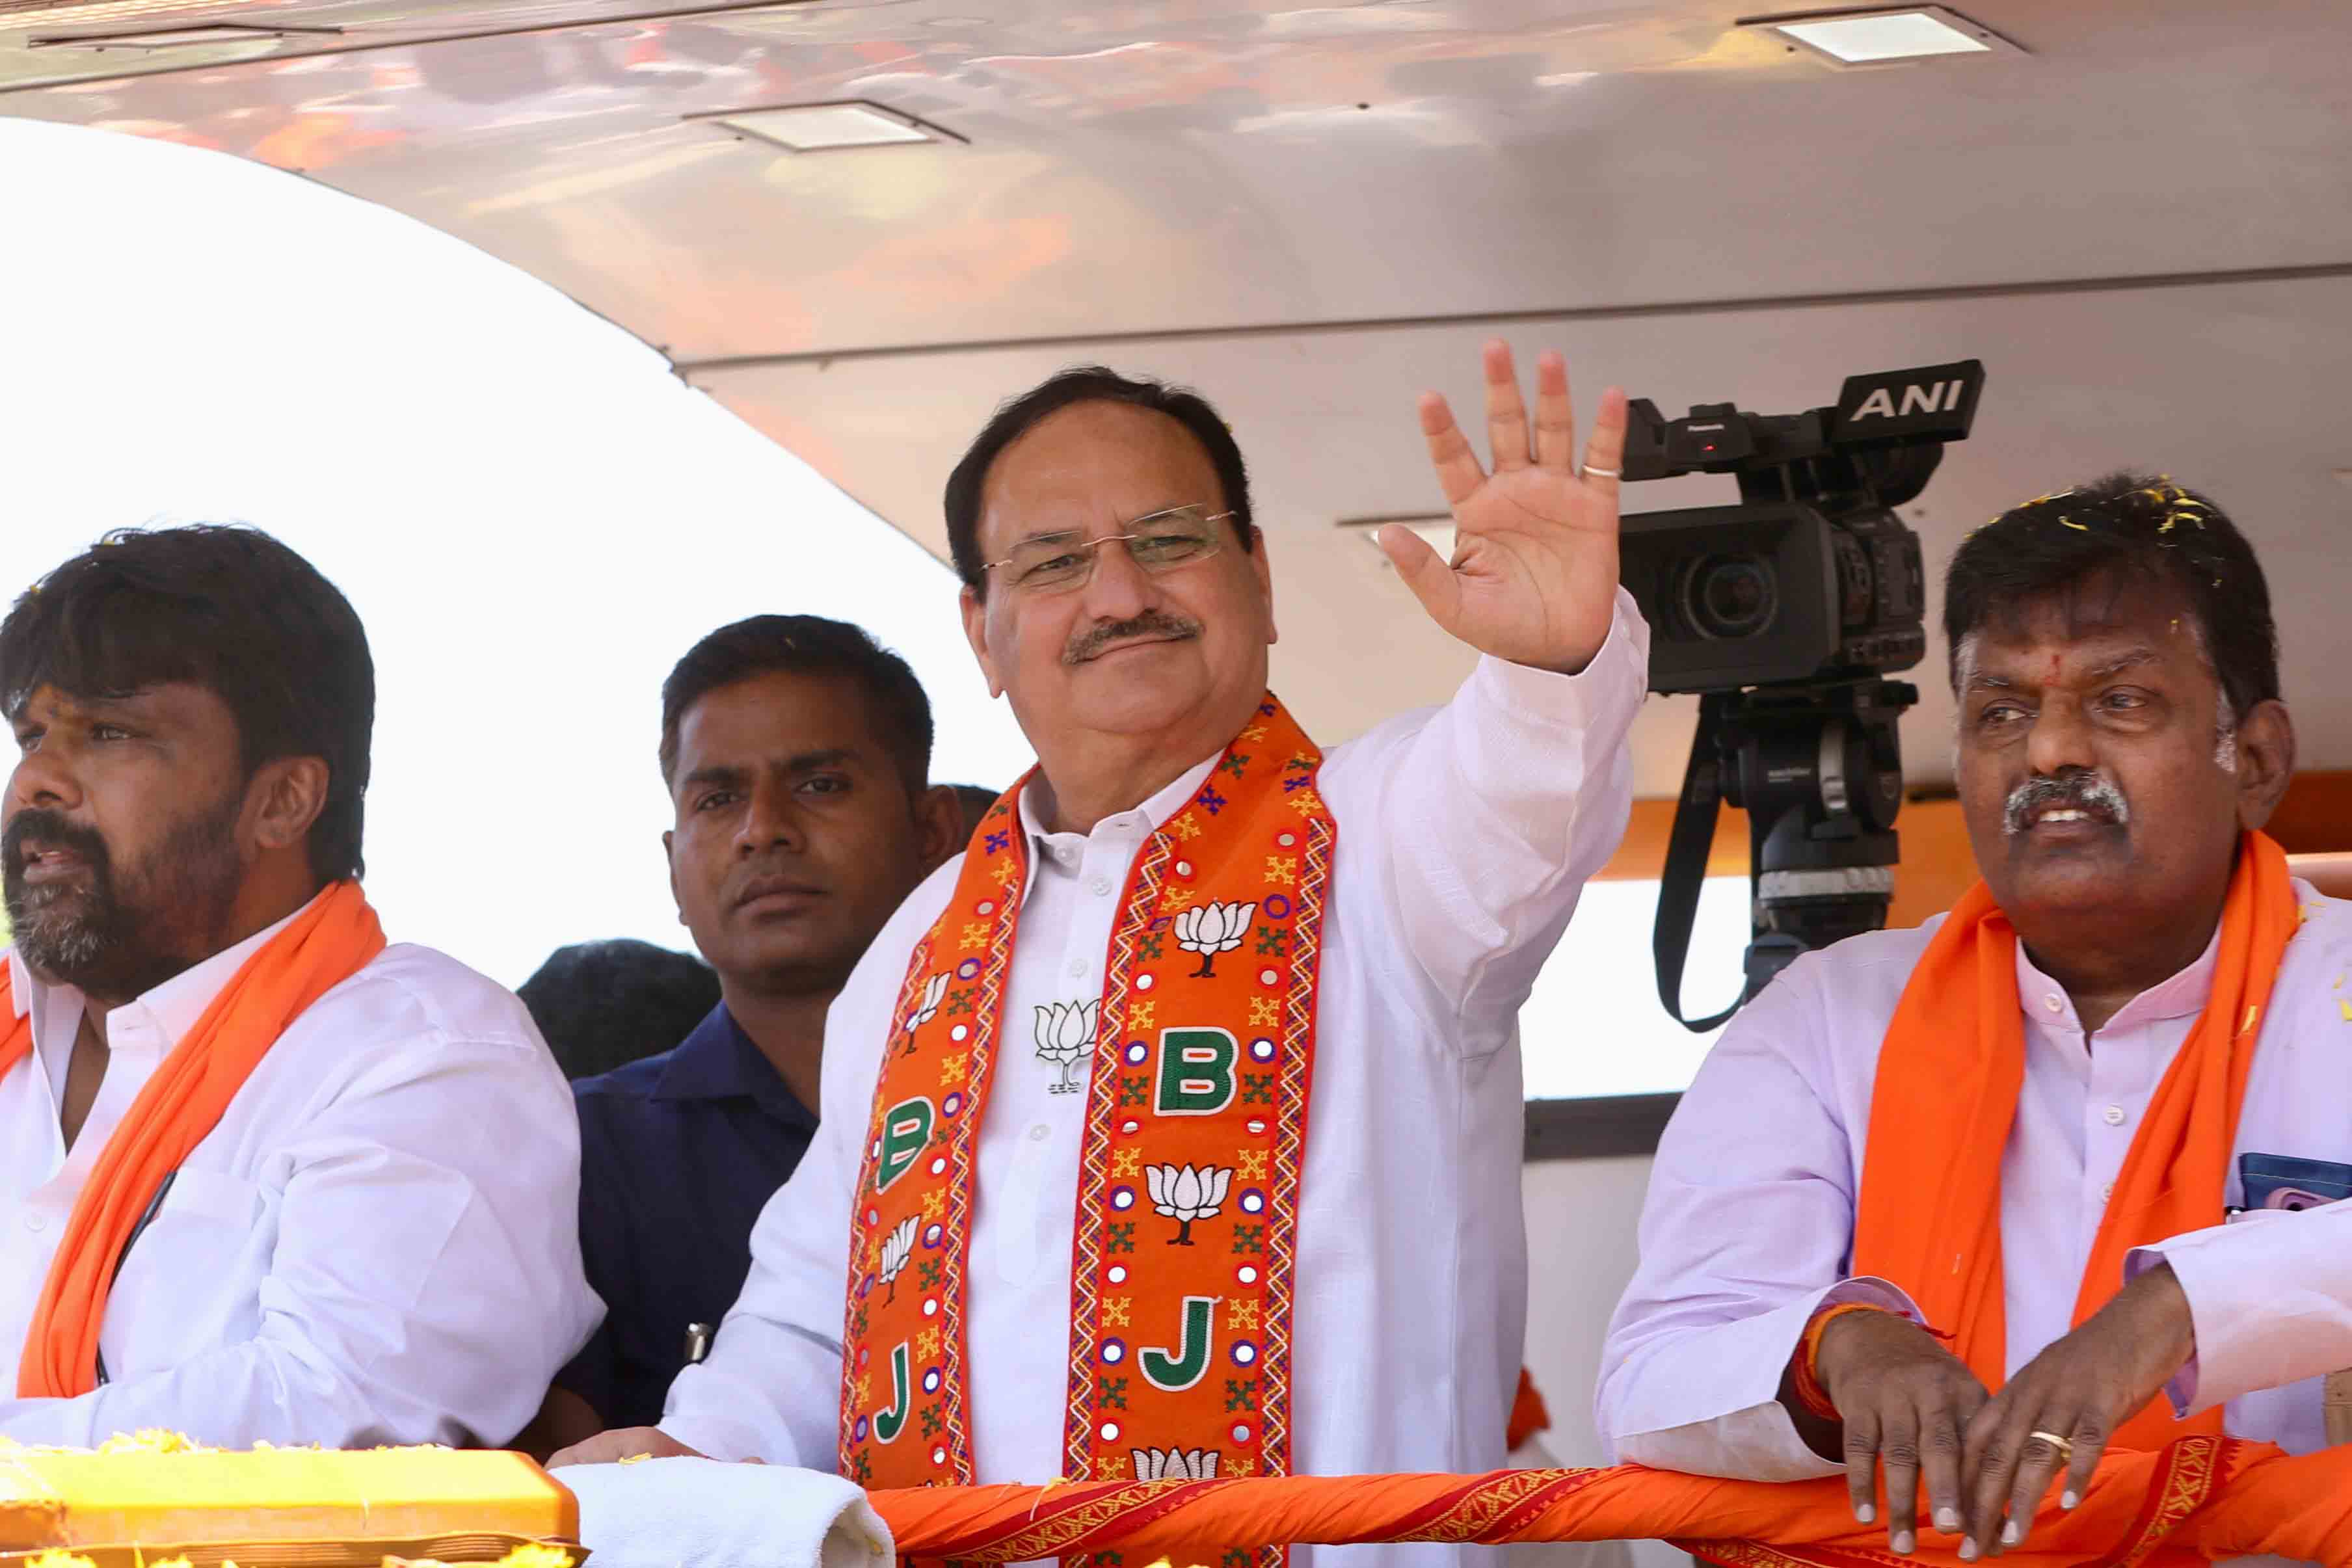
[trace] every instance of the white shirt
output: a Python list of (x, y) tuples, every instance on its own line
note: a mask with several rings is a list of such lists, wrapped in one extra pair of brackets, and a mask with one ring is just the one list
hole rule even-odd
[[(1523, 1116), (1515, 1015), (1590, 875), (1619, 841), (1631, 805), (1625, 734), (1645, 690), (1647, 629), (1622, 592), (1609, 639), (1588, 669), (1571, 677), (1484, 660), (1448, 706), (1401, 717), (1326, 755), (1319, 788), (1338, 823), (1298, 1232), (1293, 1468), (1302, 1473), (1478, 1470), (1498, 1466), (1522, 1348), (1527, 1289), (1520, 1180)], [(1101, 995), (1108, 932), (1130, 864), (1150, 832), (1191, 797), (1213, 758), (1151, 799), (1079, 834), (1031, 831), (1040, 849), (1024, 905), (978, 1153), (976, 1219), (969, 1250), (971, 1404), (978, 1480), (1039, 1483), (1061, 1476), (1076, 1200), (1085, 1094), (1051, 1092), (1060, 1072), (1030, 1045), (1035, 1008)], [(913, 946), (946, 904), (961, 862), (941, 868), (909, 897), (868, 951), (829, 1015), (821, 1133), (754, 1228), (752, 1272), (708, 1361), (679, 1375), (662, 1427), (677, 1439), (715, 1457), (835, 1467), (852, 1194), (893, 1009)], [(1444, 1561), (1451, 1549), (1384, 1548), (1384, 1562)]]
[[(1943, 916), (1915, 929), (1866, 935), (1799, 958), (1731, 1023), (1687, 1092), (1659, 1147), (1641, 1228), (1642, 1263), (1612, 1323), (1595, 1399), (1601, 1438), (1622, 1459), (1700, 1473), (1779, 1480), (1841, 1472), (1802, 1444), (1775, 1393), (1811, 1312), (1829, 1300), (1869, 1299), (1919, 1316), (1906, 1296), (1885, 1281), (1845, 1279), (1879, 1045), (1915, 965)], [(2158, 1084), (2205, 1006), (2214, 951), (2130, 1002), (2087, 1041), (2063, 989), (2031, 964), (2021, 943), (2017, 965), (2026, 1061), (2017, 1114), (2002, 1158), (2000, 1215), (2010, 1374), (2065, 1333), (2105, 1200)], [(2223, 1405), (2227, 1432), (2305, 1452), (2325, 1446), (2319, 1378), (2352, 1364), (2352, 1202), (2296, 1212), (2257, 1212), (2132, 1253), (2131, 1271), (2169, 1260), (2191, 1305), (2197, 1354), (2168, 1387), (2181, 1415)], [(2352, 906), (2295, 883), (2306, 920), (2289, 946), (2259, 1033), (2224, 1197), (2232, 1209), (2243, 1202), (2236, 1155), (2253, 1153), (2352, 1163)]]
[[(167, 1427), (219, 1446), (505, 1443), (534, 1415), (552, 1375), (584, 1342), (603, 1311), (583, 1277), (577, 1234), (578, 1134), (569, 1090), (519, 999), (503, 988), (429, 948), (395, 945), (297, 1016), (180, 1169), (154, 1218), (128, 1251), (109, 1299), (99, 1344), (111, 1381), (75, 1399), (0, 1399), (0, 1437), (86, 1447), (120, 1431)], [(68, 1155), (58, 1123), (64, 1080), (84, 1008), (79, 990), (42, 985), (10, 950), (16, 1016), (32, 1012), (35, 1051), (0, 1078), (0, 1391), (11, 1391), (28, 1324), (73, 1206), (107, 1142), (163, 1057), (278, 925), (197, 965), (106, 1017), (110, 1060), (98, 1095)]]

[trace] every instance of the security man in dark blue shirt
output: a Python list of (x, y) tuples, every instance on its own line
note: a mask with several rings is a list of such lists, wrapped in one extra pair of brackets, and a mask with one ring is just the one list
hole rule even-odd
[(961, 810), (951, 789), (927, 784), (933, 730), (928, 700), (908, 665), (853, 625), (816, 617), (765, 615), (721, 628), (693, 647), (664, 683), (660, 759), (675, 817), (663, 840), (678, 916), (720, 981), (722, 1002), (677, 1048), (574, 1085), (582, 1132), (582, 1244), (590, 1281), (608, 1309), (594, 1339), (562, 1375), (525, 1446), (545, 1452), (608, 1427), (656, 1424), (670, 1382), (724, 1316), (749, 1273), (751, 1232), (762, 1207), (796, 1166), (816, 1127), (824, 1014), (861, 954), (906, 894), (963, 841)]

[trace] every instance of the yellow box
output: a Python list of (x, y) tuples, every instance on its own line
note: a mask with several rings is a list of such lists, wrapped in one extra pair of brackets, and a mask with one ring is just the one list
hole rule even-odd
[(229, 1560), (246, 1568), (377, 1568), (386, 1555), (467, 1563), (494, 1563), (514, 1546), (530, 1542), (560, 1544), (580, 1560), (576, 1500), (534, 1462), (521, 1454), (421, 1448), (343, 1451), (298, 1449), (90, 1452), (0, 1447), (0, 1568), (10, 1568), (47, 1549), (68, 1549), (106, 1568), (184, 1556), (197, 1568)]

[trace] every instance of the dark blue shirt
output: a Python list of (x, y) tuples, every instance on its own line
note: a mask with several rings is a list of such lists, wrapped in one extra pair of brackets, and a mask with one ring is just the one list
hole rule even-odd
[(721, 1003), (676, 1049), (573, 1083), (582, 1136), (581, 1237), (587, 1280), (606, 1305), (606, 1317), (592, 1341), (555, 1381), (591, 1404), (609, 1427), (657, 1423), (668, 1386), (685, 1363), (686, 1333), (690, 1322), (719, 1324), (748, 1277), (751, 1231), (765, 1202), (797, 1166), (817, 1127), (817, 1116), (803, 1105)]

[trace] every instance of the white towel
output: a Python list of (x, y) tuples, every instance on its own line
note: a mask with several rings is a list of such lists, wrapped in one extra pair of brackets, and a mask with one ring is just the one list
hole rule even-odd
[(802, 1469), (665, 1457), (634, 1463), (572, 1466), (553, 1472), (579, 1499), (582, 1541), (593, 1555), (591, 1568), (890, 1568), (894, 1552), (888, 1530), (857, 1487), (837, 1476)]

